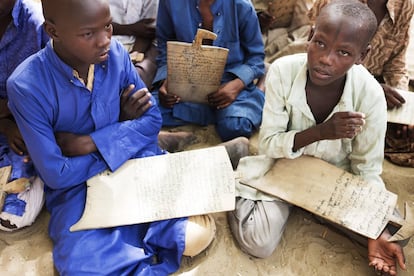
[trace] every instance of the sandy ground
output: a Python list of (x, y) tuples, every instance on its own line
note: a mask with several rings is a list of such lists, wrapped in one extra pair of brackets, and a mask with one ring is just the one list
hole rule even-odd
[[(290, 218), (280, 246), (272, 256), (266, 259), (257, 259), (242, 253), (233, 240), (224, 213), (214, 214), (217, 227), (217, 234), (215, 239), (206, 251), (193, 258), (183, 258), (181, 268), (175, 275), (286, 275), (376, 275), (368, 266), (365, 248), (353, 242), (345, 236), (328, 226), (320, 224), (308, 213), (296, 208)], [(47, 234), (47, 227), (49, 219), (48, 213), (44, 210), (32, 226), (13, 233), (0, 232), (0, 275), (37, 275), (42, 276), (57, 275), (53, 265), (51, 249), (52, 244)], [(404, 201), (414, 202), (414, 169), (399, 167), (385, 161), (383, 177), (388, 189), (398, 194), (400, 204)], [(180, 129), (194, 131), (198, 138), (197, 143), (188, 147), (189, 150), (219, 143), (213, 128), (188, 127)], [(398, 275), (414, 275), (414, 242), (413, 240), (404, 248), (409, 270)], [(257, 135), (251, 139), (251, 153), (256, 154)]]

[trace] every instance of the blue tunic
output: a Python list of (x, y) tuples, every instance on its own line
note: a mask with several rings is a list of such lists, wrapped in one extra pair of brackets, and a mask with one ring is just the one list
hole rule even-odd
[[(223, 140), (228, 140), (238, 136), (250, 137), (251, 133), (260, 125), (264, 100), (264, 94), (252, 82), (264, 74), (264, 46), (256, 13), (249, 0), (217, 0), (211, 5), (211, 10), (214, 17), (213, 32), (217, 35), (217, 39), (213, 41), (213, 45), (229, 49), (229, 53), (223, 76), (222, 83), (238, 78), (242, 80), (246, 87), (231, 105), (223, 109), (215, 110), (206, 105), (185, 103), (176, 104), (171, 109), (160, 107), (163, 117), (163, 125), (179, 125), (186, 122), (204, 125), (216, 123), (219, 134)], [(159, 54), (157, 59), (158, 69), (154, 82), (156, 83), (167, 78), (167, 68), (166, 59), (167, 52), (166, 45), (167, 41), (178, 41), (191, 43), (202, 23), (202, 18), (198, 8), (198, 0), (160, 0), (157, 21), (157, 39)], [(154, 91), (154, 95), (158, 95), (158, 91)]]
[[(130, 84), (135, 84), (136, 88), (143, 88), (144, 84), (138, 75), (122, 45), (113, 39), (107, 61), (95, 65), (94, 81), (92, 91), (88, 90), (80, 80), (73, 75), (73, 69), (61, 61), (54, 51), (50, 43), (45, 48), (22, 63), (8, 80), (9, 106), (26, 141), (29, 153), (38, 171), (46, 186), (46, 205), (51, 214), (49, 233), (54, 243), (54, 263), (61, 275), (165, 275), (178, 269), (184, 248), (186, 219), (180, 219), (95, 230), (69, 232), (69, 227), (79, 220), (84, 208), (86, 192), (85, 180), (106, 169), (115, 170), (130, 158), (156, 155), (162, 153), (157, 144), (157, 136), (161, 126), (161, 117), (158, 108), (154, 105), (138, 119), (118, 122), (120, 111), (120, 92)], [(54, 138), (54, 132), (67, 132), (90, 135), (98, 148), (98, 152), (76, 157), (64, 157)]]
[[(16, 0), (11, 13), (12, 19), (0, 41), (0, 99), (7, 99), (6, 81), (16, 67), (25, 59), (45, 46), (49, 39), (42, 26), (44, 21), (40, 4), (30, 0)], [(10, 180), (12, 180), (24, 177), (29, 178), (35, 175), (35, 173), (32, 162), (23, 162), (24, 156), (17, 155), (9, 146), (6, 135), (0, 134), (0, 167), (12, 165), (12, 171)], [(14, 195), (9, 194), (3, 209), (5, 212), (21, 216), (25, 211), (26, 204)]]

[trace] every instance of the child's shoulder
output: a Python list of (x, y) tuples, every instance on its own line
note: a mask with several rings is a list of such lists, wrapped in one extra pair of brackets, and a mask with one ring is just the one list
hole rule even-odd
[(9, 77), (7, 81), (9, 83), (20, 82), (24, 82), (31, 83), (35, 84), (42, 81), (41, 78), (44, 74), (45, 69), (49, 67), (50, 63), (46, 61), (46, 49), (44, 48), (39, 51), (33, 54), (20, 63)]
[(355, 64), (348, 70), (347, 75), (347, 81), (352, 82), (354, 85), (361, 86), (368, 84), (371, 86), (373, 86), (377, 87), (379, 84), (378, 82), (373, 76), (363, 65), (359, 64)]
[(383, 102), (385, 107), (385, 99), (383, 89), (376, 79), (373, 76), (363, 65), (354, 65), (348, 70), (346, 80), (346, 85), (347, 89), (351, 89), (353, 95), (353, 99), (357, 102), (360, 101), (360, 104), (369, 105), (374, 104), (378, 104), (378, 102)]
[(281, 57), (277, 59), (271, 64), (270, 69), (271, 70), (278, 70), (284, 73), (284, 74), (297, 72), (306, 65), (307, 61), (307, 54), (305, 53), (297, 53), (299, 54), (294, 54)]

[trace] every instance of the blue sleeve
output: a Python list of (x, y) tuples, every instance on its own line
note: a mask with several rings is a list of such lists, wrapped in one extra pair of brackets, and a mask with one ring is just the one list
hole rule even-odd
[(65, 189), (79, 184), (107, 168), (105, 163), (100, 156), (96, 153), (75, 157), (63, 157), (60, 147), (57, 145), (51, 121), (42, 105), (47, 103), (38, 101), (33, 93), (21, 93), (22, 88), (14, 82), (8, 82), (9, 100), (9, 107), (12, 112), (24, 139), (31, 158), (39, 174), (47, 186), (53, 189)]
[(174, 33), (173, 23), (170, 16), (169, 2), (165, 0), (160, 0), (159, 2), (156, 29), (157, 43), (158, 55), (156, 59), (158, 68), (153, 82), (154, 83), (167, 79), (167, 41), (175, 37), (175, 31)]
[[(162, 123), (161, 115), (154, 98), (151, 95), (151, 101), (153, 104), (142, 116), (134, 120), (130, 120), (109, 125), (98, 130), (91, 134), (91, 136), (100, 153), (111, 170), (114, 171), (126, 161), (140, 152), (151, 146), (157, 141), (157, 137)], [(124, 52), (123, 57), (123, 67), (125, 70), (125, 77), (122, 81), (123, 85), (122, 87), (125, 88), (131, 84), (135, 84), (135, 89), (138, 90), (145, 87), (145, 85), (139, 76), (135, 68), (131, 62), (128, 55), (121, 44), (117, 43), (120, 51)]]
[(254, 80), (260, 77), (264, 74), (264, 46), (257, 15), (252, 5), (243, 1), (236, 1), (236, 5), (238, 21), (239, 36), (241, 49), (244, 53), (244, 61), (240, 64), (235, 64), (233, 67), (230, 63), (226, 70), (226, 72), (234, 74), (243, 81), (246, 86), (250, 84)]

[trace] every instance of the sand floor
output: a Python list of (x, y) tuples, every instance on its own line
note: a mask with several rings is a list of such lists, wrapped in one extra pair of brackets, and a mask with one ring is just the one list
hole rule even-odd
[[(271, 275), (362, 275), (375, 275), (372, 269), (368, 267), (365, 248), (353, 242), (341, 233), (326, 225), (321, 225), (308, 213), (299, 209), (295, 209), (290, 217), (279, 248), (268, 259), (259, 259), (243, 254), (233, 240), (224, 213), (214, 214), (217, 227), (217, 234), (215, 239), (206, 251), (193, 258), (183, 257), (181, 268), (173, 275), (234, 275), (238, 276)], [(53, 265), (51, 249), (53, 245), (47, 235), (48, 213), (44, 210), (32, 226), (13, 233), (0, 232), (0, 275), (37, 275), (42, 276), (57, 275)], [(399, 205), (405, 201), (414, 202), (414, 169), (399, 167), (385, 161), (383, 177), (388, 189), (399, 195)], [(218, 140), (213, 128), (191, 128), (180, 129), (194, 131), (198, 138), (197, 143), (187, 148), (188, 150), (217, 144)], [(414, 242), (412, 239), (405, 249), (408, 270), (398, 275), (414, 275)], [(251, 138), (251, 146), (250, 150), (253, 155), (257, 152), (256, 144), (257, 136)]]

